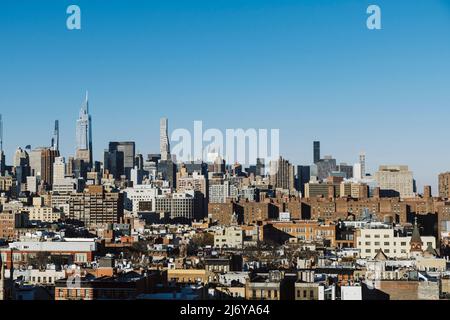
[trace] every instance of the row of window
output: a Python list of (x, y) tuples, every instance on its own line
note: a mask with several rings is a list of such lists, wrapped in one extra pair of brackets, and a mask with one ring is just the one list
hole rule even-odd
[[(272, 298), (278, 298), (278, 290), (267, 290), (267, 298), (271, 299)], [(252, 292), (252, 297), (253, 299), (260, 298), (264, 298), (263, 289), (261, 292), (261, 296), (259, 297), (257, 297), (257, 290), (253, 289)]]

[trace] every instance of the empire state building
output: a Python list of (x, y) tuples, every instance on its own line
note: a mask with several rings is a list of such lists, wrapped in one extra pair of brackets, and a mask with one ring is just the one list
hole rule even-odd
[(86, 163), (93, 164), (92, 149), (92, 123), (91, 116), (89, 113), (89, 109), (88, 94), (86, 91), (86, 96), (85, 100), (82, 105), (76, 125), (76, 158), (82, 160)]

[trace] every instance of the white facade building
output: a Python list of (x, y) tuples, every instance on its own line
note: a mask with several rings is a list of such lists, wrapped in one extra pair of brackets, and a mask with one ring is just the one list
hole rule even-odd
[[(410, 258), (411, 236), (396, 236), (393, 228), (374, 228), (372, 229), (360, 229), (357, 238), (356, 246), (360, 251), (360, 257), (364, 259), (370, 259), (374, 258), (379, 250), (381, 249), (387, 257), (401, 259)], [(423, 236), (421, 237), (423, 244), (424, 251), (430, 244), (433, 249), (436, 249), (436, 239), (432, 236)]]
[(136, 214), (140, 212), (156, 212), (156, 204), (155, 200), (159, 192), (158, 188), (152, 185), (137, 185), (132, 188), (128, 188), (124, 190), (124, 208)]
[(414, 191), (414, 186), (413, 173), (409, 171), (408, 166), (404, 165), (384, 165), (379, 167), (379, 171), (374, 174), (374, 178), (381, 190), (389, 190), (398, 192), (401, 198), (412, 198), (415, 196)]
[(219, 248), (224, 248), (222, 247), (231, 248), (243, 248), (244, 234), (243, 230), (239, 227), (235, 226), (230, 226), (232, 227), (227, 227), (217, 231), (214, 236), (214, 247)]

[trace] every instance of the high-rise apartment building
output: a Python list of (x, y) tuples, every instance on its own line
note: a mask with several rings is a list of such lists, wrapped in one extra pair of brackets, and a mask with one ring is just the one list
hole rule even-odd
[(86, 163), (93, 164), (92, 149), (92, 121), (90, 113), (89, 115), (89, 110), (88, 93), (86, 93), (86, 97), (84, 102), (82, 105), (76, 125), (76, 158), (82, 160)]
[(277, 161), (272, 161), (270, 165), (270, 184), (275, 188), (283, 189), (288, 190), (294, 190), (295, 182), (294, 168), (289, 161), (284, 159), (280, 156)]
[(450, 172), (444, 172), (446, 173), (441, 173), (439, 176), (439, 195), (441, 198), (448, 199), (450, 198)]
[(364, 178), (366, 175), (366, 156), (364, 152), (361, 152), (359, 156), (359, 162), (361, 169), (361, 178)]
[(381, 165), (378, 171), (374, 174), (374, 178), (380, 188), (382, 192), (392, 194), (396, 193), (402, 198), (412, 198), (415, 196), (414, 191), (414, 183), (413, 174), (406, 165)]
[(237, 187), (229, 182), (230, 181), (225, 181), (221, 184), (211, 184), (209, 187), (209, 203), (225, 203), (229, 200), (231, 199), (233, 200), (237, 200), (238, 196), (238, 191), (239, 191)]
[(82, 193), (76, 193), (71, 195), (69, 201), (69, 218), (80, 221), (85, 223), (86, 226), (93, 227), (97, 225), (101, 225), (111, 223), (118, 223), (123, 215), (123, 194), (116, 192), (106, 192), (103, 186), (97, 186), (91, 185)]
[(162, 160), (166, 161), (171, 159), (170, 156), (170, 145), (168, 133), (168, 119), (166, 118), (161, 118), (160, 121), (160, 144), (161, 160)]

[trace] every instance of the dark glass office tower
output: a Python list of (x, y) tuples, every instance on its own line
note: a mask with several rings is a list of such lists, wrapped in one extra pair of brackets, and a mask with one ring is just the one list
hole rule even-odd
[[(109, 153), (113, 154), (115, 152), (122, 152), (123, 156), (123, 168), (118, 169), (122, 174), (126, 175), (127, 179), (130, 179), (130, 173), (132, 168), (133, 170), (135, 163), (135, 142), (129, 141), (123, 142), (109, 142)], [(115, 176), (115, 178), (119, 178), (119, 176)]]
[(104, 155), (104, 170), (109, 172), (109, 173), (113, 175), (116, 180), (120, 179), (123, 174), (124, 176), (124, 152), (115, 150), (111, 151), (105, 150)]
[(314, 141), (313, 144), (313, 156), (314, 164), (315, 164), (320, 161), (320, 141)]

